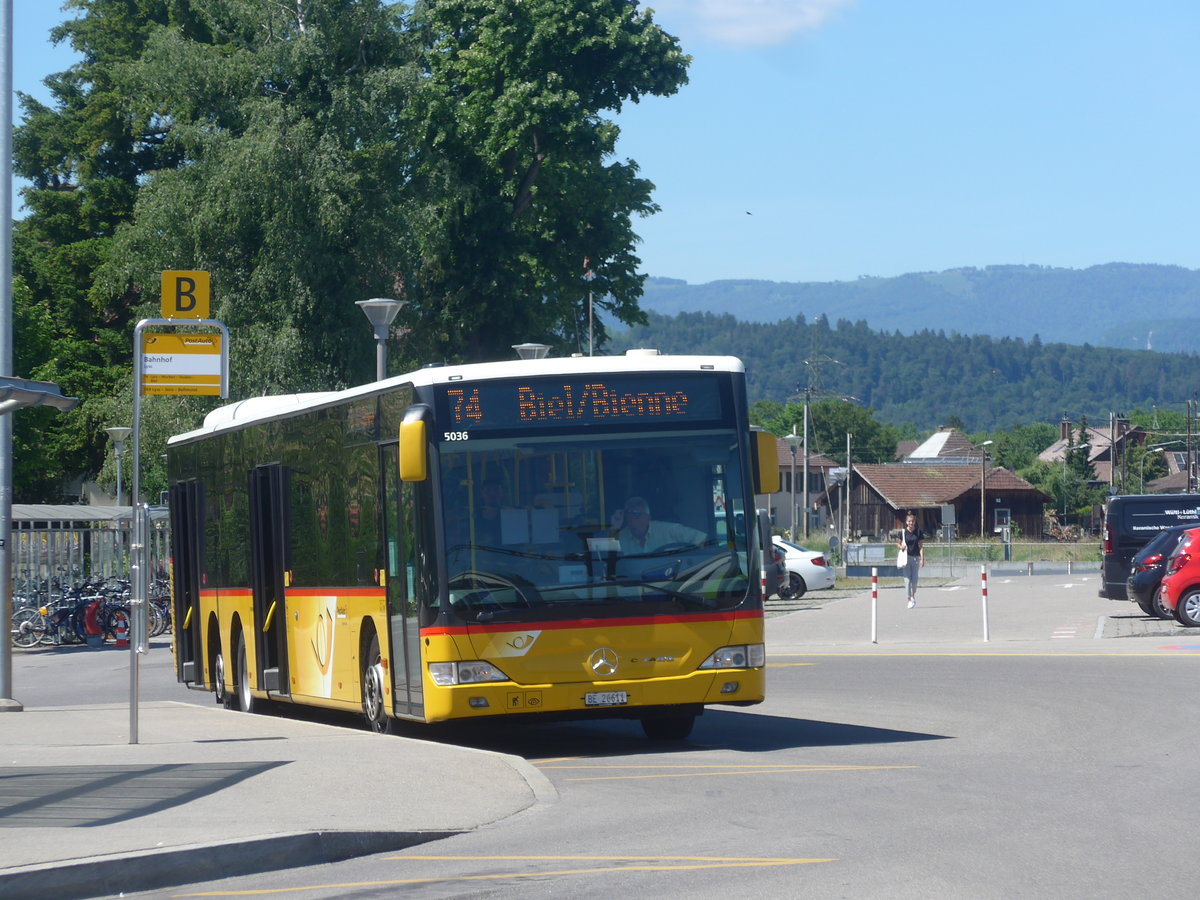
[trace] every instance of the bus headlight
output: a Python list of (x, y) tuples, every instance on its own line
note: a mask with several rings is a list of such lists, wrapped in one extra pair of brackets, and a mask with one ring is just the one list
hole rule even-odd
[(727, 646), (720, 648), (713, 653), (698, 666), (699, 669), (726, 669), (757, 668), (765, 665), (765, 646), (761, 644)]
[(429, 663), (429, 671), (434, 683), (440, 686), (449, 686), (459, 684), (473, 684), (489, 682), (509, 681), (508, 676), (496, 667), (486, 661), (474, 661)]

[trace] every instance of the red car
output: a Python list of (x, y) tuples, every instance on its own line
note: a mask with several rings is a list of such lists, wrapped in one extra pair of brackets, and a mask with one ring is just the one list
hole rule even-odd
[(1200, 527), (1189, 530), (1169, 558), (1161, 587), (1163, 606), (1172, 612), (1180, 623), (1189, 627), (1200, 627)]

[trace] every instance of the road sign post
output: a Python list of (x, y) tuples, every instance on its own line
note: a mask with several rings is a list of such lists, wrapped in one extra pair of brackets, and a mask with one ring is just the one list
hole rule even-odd
[[(228, 396), (229, 376), (229, 337), (227, 328), (222, 322), (208, 318), (211, 304), (210, 278), (207, 271), (172, 271), (162, 272), (161, 319), (144, 319), (136, 325), (134, 335), (134, 386), (132, 428), (132, 475), (131, 502), (133, 539), (131, 549), (130, 744), (138, 744), (139, 655), (147, 651), (147, 618), (148, 578), (146, 549), (148, 510), (140, 501), (140, 423), (142, 395)], [(147, 333), (150, 326), (176, 327), (181, 325), (215, 328), (220, 333)]]

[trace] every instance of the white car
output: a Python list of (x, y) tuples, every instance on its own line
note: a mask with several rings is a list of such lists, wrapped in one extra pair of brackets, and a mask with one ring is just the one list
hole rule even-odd
[(788, 583), (780, 587), (779, 596), (783, 599), (800, 599), (807, 591), (832, 588), (835, 583), (835, 574), (822, 552), (809, 550), (777, 536), (773, 536), (773, 541), (776, 547), (785, 553), (785, 564), (788, 574)]

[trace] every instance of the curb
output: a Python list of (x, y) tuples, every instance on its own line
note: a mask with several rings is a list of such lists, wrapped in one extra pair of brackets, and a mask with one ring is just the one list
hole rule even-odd
[(302, 866), (342, 861), (353, 857), (400, 850), (463, 833), (458, 831), (418, 832), (330, 832), (284, 834), (263, 838), (80, 859), (70, 863), (13, 868), (0, 873), (0, 895), (9, 900), (39, 900), (48, 896), (69, 900), (154, 890), (192, 883), (204, 872), (219, 873), (215, 877), (239, 876)]

